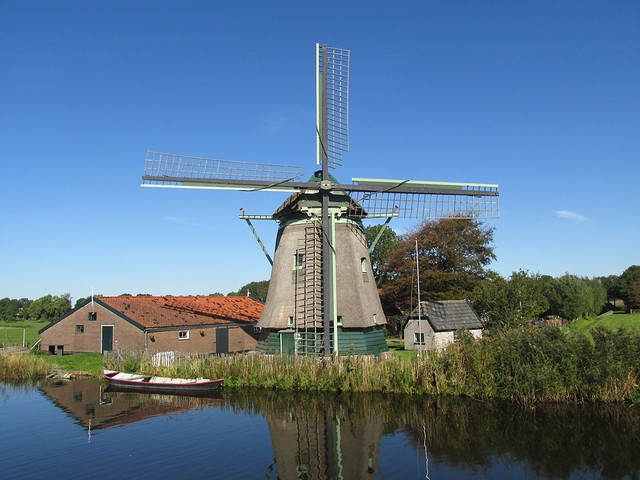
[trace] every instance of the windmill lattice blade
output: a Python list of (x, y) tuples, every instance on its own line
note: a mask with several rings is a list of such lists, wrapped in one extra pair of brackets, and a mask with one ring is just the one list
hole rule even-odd
[(396, 215), (403, 218), (430, 219), (455, 217), (462, 218), (490, 219), (499, 218), (499, 197), (495, 195), (482, 196), (477, 194), (473, 195), (441, 193), (437, 194), (421, 193), (381, 192), (366, 192), (358, 191), (349, 193), (355, 201), (362, 207), (363, 215), (389, 216)]
[(350, 50), (333, 47), (323, 46), (320, 51), (318, 73), (324, 77), (325, 96), (324, 100), (325, 104), (326, 137), (327, 145), (325, 146), (329, 165), (333, 168), (342, 165), (342, 153), (349, 150), (349, 137), (348, 118)]
[(243, 162), (188, 156), (151, 151), (147, 151), (143, 181), (143, 185), (177, 186), (187, 181), (208, 180), (227, 180), (237, 182), (263, 182), (280, 183), (300, 179), (302, 172), (301, 167), (285, 165)]

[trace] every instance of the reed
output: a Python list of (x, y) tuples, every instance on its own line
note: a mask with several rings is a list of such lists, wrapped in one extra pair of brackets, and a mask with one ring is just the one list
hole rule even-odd
[(5, 382), (19, 380), (31, 380), (41, 378), (47, 375), (51, 371), (51, 366), (38, 356), (27, 353), (19, 352), (5, 353), (0, 354), (0, 380)]
[(166, 376), (224, 378), (226, 388), (255, 387), (267, 389), (320, 392), (379, 392), (403, 394), (465, 396), (481, 399), (500, 398), (528, 404), (543, 401), (640, 401), (638, 382), (640, 374), (640, 333), (600, 329), (593, 332), (593, 340), (579, 333), (566, 333), (554, 327), (548, 328), (514, 330), (498, 336), (487, 337), (477, 342), (464, 340), (442, 352), (426, 352), (420, 357), (383, 359), (367, 356), (350, 356), (328, 359), (314, 357), (249, 354), (201, 358), (178, 362), (171, 367), (159, 368), (143, 357), (123, 358), (109, 367)]
[[(526, 404), (538, 402), (556, 402), (629, 401), (640, 404), (640, 331), (594, 329), (589, 337), (579, 332), (565, 331), (552, 327), (545, 328), (513, 330), (500, 335), (488, 336), (479, 341), (465, 339), (441, 352), (426, 352), (421, 356), (382, 359), (370, 356), (349, 356), (327, 359), (315, 357), (248, 354), (213, 357), (201, 357), (178, 361), (169, 367), (159, 367), (153, 364), (150, 355), (138, 354), (88, 358), (87, 362), (96, 361), (96, 368), (82, 368), (95, 373), (101, 368), (100, 361), (105, 367), (118, 370), (176, 377), (224, 378), (226, 388), (257, 388), (279, 390), (321, 392), (380, 392), (394, 394), (464, 396), (480, 399), (505, 399)], [(0, 355), (0, 379), (26, 379), (44, 377), (59, 361), (53, 357), (47, 361), (36, 355), (15, 353)]]

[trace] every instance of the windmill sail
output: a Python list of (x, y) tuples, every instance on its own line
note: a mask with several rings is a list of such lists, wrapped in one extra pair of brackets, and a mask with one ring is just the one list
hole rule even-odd
[(240, 215), (251, 226), (251, 219), (278, 220), (279, 226), (269, 291), (262, 316), (258, 324), (268, 335), (266, 345), (279, 345), (280, 352), (317, 354), (344, 353), (354, 345), (367, 345), (360, 353), (378, 354), (387, 349), (381, 327), (386, 323), (375, 284), (370, 278), (371, 265), (362, 222), (362, 218), (399, 217), (420, 219), (449, 217), (491, 219), (499, 217), (498, 185), (491, 184), (360, 178), (353, 178), (351, 184), (342, 184), (329, 174), (329, 169), (343, 165), (343, 154), (349, 150), (349, 100), (350, 50), (316, 44), (316, 116), (317, 162), (322, 167), (307, 181), (302, 181), (302, 169), (296, 166), (232, 161), (147, 151), (143, 181), (145, 187), (191, 188), (256, 191), (294, 192), (273, 215)]
[(342, 165), (342, 154), (349, 150), (349, 128), (348, 124), (349, 110), (349, 78), (350, 50), (316, 44), (316, 57), (317, 67), (316, 72), (317, 104), (317, 163), (322, 166), (323, 158), (327, 159), (328, 165), (333, 168)]

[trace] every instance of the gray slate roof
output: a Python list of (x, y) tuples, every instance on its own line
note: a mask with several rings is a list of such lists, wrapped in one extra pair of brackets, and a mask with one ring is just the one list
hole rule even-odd
[[(453, 331), (460, 329), (479, 329), (483, 328), (482, 322), (466, 300), (449, 300), (451, 301), (429, 302), (424, 301), (420, 303), (421, 309), (421, 320), (428, 320), (434, 332)], [(410, 315), (410, 319), (418, 320), (418, 308), (416, 307)]]

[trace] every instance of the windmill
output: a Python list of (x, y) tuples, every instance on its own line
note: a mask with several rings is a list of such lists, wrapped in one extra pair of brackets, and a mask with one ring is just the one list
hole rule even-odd
[[(262, 332), (260, 344), (264, 350), (303, 354), (358, 353), (379, 353), (387, 349), (381, 326), (386, 323), (371, 271), (369, 252), (373, 250), (378, 238), (367, 248), (362, 222), (363, 218), (386, 218), (385, 227), (393, 217), (414, 218), (495, 218), (499, 215), (498, 186), (494, 184), (438, 182), (365, 178), (353, 178), (351, 184), (341, 184), (329, 172), (342, 164), (342, 156), (349, 148), (348, 109), (350, 50), (316, 44), (316, 113), (317, 163), (320, 167), (308, 181), (302, 181), (302, 168), (294, 166), (220, 160), (148, 151), (142, 186), (257, 191), (279, 191), (292, 193), (273, 215), (250, 215), (242, 211), (240, 218), (246, 221), (272, 266), (270, 285), (263, 313), (258, 325)], [(251, 220), (276, 220), (279, 224), (275, 253), (272, 259), (253, 227)]]

